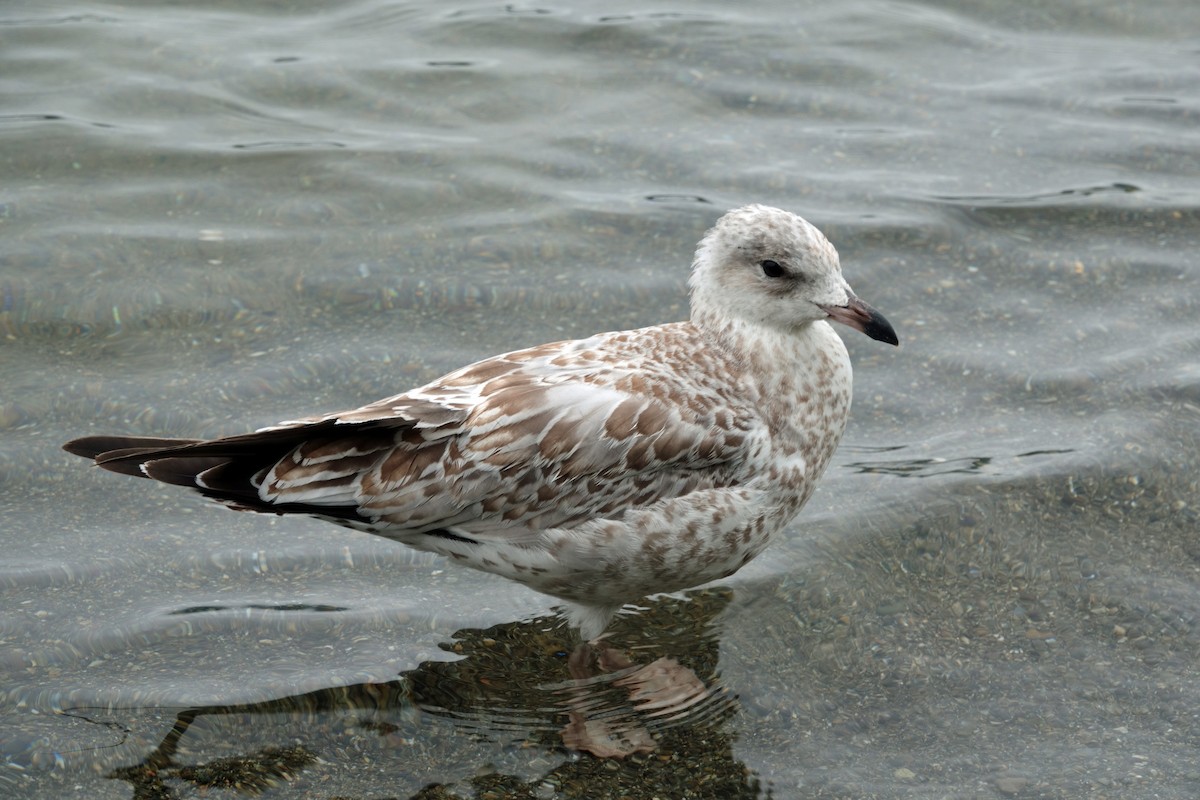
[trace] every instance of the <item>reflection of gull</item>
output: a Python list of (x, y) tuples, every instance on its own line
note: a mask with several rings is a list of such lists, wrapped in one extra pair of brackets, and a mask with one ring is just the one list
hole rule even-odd
[[(428, 661), (390, 681), (343, 685), (254, 702), (182, 708), (140, 706), (141, 693), (124, 698), (134, 705), (63, 709), (62, 717), (104, 727), (94, 737), (101, 747), (82, 753), (87, 764), (133, 786), (135, 798), (165, 797), (236, 788), (247, 794), (258, 794), (315, 765), (316, 774), (358, 775), (375, 790), (362, 795), (411, 796), (424, 784), (457, 782), (459, 790), (413, 796), (484, 795), (479, 778), (508, 787), (503, 796), (540, 796), (545, 785), (592, 786), (589, 796), (623, 796), (622, 782), (632, 776), (647, 790), (637, 796), (677, 796), (680, 764), (705, 764), (707, 787), (741, 787), (742, 791), (711, 791), (706, 796), (759, 797), (747, 765), (736, 760), (730, 722), (739, 710), (738, 700), (718, 675), (719, 645), (715, 620), (733, 596), (726, 590), (701, 590), (683, 598), (668, 597), (614, 623), (612, 636), (656, 665), (676, 650), (697, 679), (693, 695), (671, 692), (672, 707), (645, 708), (638, 691), (631, 699), (626, 678), (645, 669), (593, 677), (584, 685), (570, 680), (567, 655), (572, 635), (560, 621), (549, 617), (479, 629), (458, 630), (441, 647), (459, 657), (456, 661)], [(595, 770), (593, 760), (544, 757), (564, 746), (580, 748), (564, 725), (589, 727), (583, 749), (596, 754), (602, 744), (609, 755), (628, 738), (640, 746), (614, 751), (618, 756), (655, 746), (670, 757), (639, 765), (632, 773)], [(491, 762), (522, 767), (520, 777), (495, 774)], [(426, 758), (437, 751), (456, 754), (449, 764)], [(479, 764), (474, 778), (460, 778), (468, 764)], [(639, 634), (643, 626), (660, 632), (650, 640)], [(658, 672), (651, 673), (649, 690), (658, 693)], [(530, 754), (525, 760), (505, 757), (519, 750)]]
[[(615, 622), (595, 658), (600, 670), (592, 672), (592, 648), (585, 645), (568, 651), (565, 625), (547, 626), (547, 619), (455, 632), (453, 646), (444, 648), (463, 657), (460, 661), (423, 664), (418, 671), (406, 674), (416, 703), (423, 711), (452, 720), (477, 735), (491, 739), (504, 732), (552, 746), (557, 741), (569, 748), (605, 758), (651, 751), (719, 724), (733, 712), (735, 698), (721, 683), (717, 669), (718, 650), (716, 619), (733, 595), (726, 590), (703, 590), (690, 593), (687, 599), (665, 598)], [(655, 630), (655, 637), (647, 638), (635, 632), (646, 626)]]
[(841, 322), (892, 345), (897, 339), (886, 319), (855, 297), (842, 277), (836, 251), (817, 229), (791, 212), (750, 205), (725, 214), (699, 244), (691, 273), (691, 320), (532, 347), (474, 363), (416, 390), (346, 412), (288, 422), (251, 434), (206, 441), (104, 436), (76, 439), (65, 448), (110, 470), (186, 486), (236, 509), (310, 514), (445, 556), (569, 601), (569, 616), (588, 640), (600, 636), (618, 607), (649, 594), (675, 591), (729, 575), (756, 556), (809, 498), (843, 431), (850, 403), (851, 371), (846, 349), (825, 319)]

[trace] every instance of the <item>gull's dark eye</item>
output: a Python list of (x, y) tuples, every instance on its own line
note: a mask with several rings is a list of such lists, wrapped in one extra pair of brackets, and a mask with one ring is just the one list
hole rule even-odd
[(785, 272), (784, 268), (777, 262), (773, 260), (763, 260), (759, 265), (764, 275), (769, 278), (778, 278), (784, 276)]

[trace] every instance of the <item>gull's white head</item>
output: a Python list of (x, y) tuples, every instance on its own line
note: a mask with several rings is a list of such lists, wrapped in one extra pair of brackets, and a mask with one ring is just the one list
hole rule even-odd
[(836, 249), (818, 229), (799, 216), (777, 208), (751, 204), (725, 213), (701, 240), (697, 250), (690, 279), (693, 322), (704, 325), (709, 319), (732, 319), (793, 333), (810, 323), (827, 318), (851, 326), (874, 339), (897, 345), (895, 332), (883, 316), (856, 297), (842, 275)]

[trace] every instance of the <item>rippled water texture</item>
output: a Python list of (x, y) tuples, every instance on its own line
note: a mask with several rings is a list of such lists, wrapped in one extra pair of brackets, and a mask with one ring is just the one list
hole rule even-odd
[[(350, 2), (176, 4), (6, 4), (0, 12), (0, 591), (0, 796), (41, 798), (224, 797), (257, 790), (271, 797), (1193, 797), (1200, 793), (1197, 429), (1200, 422), (1200, 102), (1200, 6), (1194, 3), (590, 3), (539, 5)], [(211, 437), (377, 399), (489, 354), (553, 339), (682, 318), (693, 245), (724, 209), (750, 201), (786, 207), (816, 222), (839, 248), (852, 286), (897, 326), (899, 351), (846, 332), (856, 367), (855, 409), (845, 442), (811, 505), (765, 555), (718, 588), (653, 601), (622, 616), (610, 644), (631, 658), (580, 678), (570, 637), (547, 597), (316, 521), (234, 515), (181, 491), (102, 473), (58, 450), (64, 440), (92, 432)], [(627, 751), (624, 760), (568, 752), (583, 736)]]

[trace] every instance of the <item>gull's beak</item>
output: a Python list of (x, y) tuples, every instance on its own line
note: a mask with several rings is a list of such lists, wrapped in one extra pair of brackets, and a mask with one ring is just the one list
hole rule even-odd
[(858, 330), (873, 339), (893, 345), (898, 345), (898, 338), (893, 328), (886, 318), (868, 304), (851, 294), (848, 303), (843, 306), (821, 306), (831, 319)]

